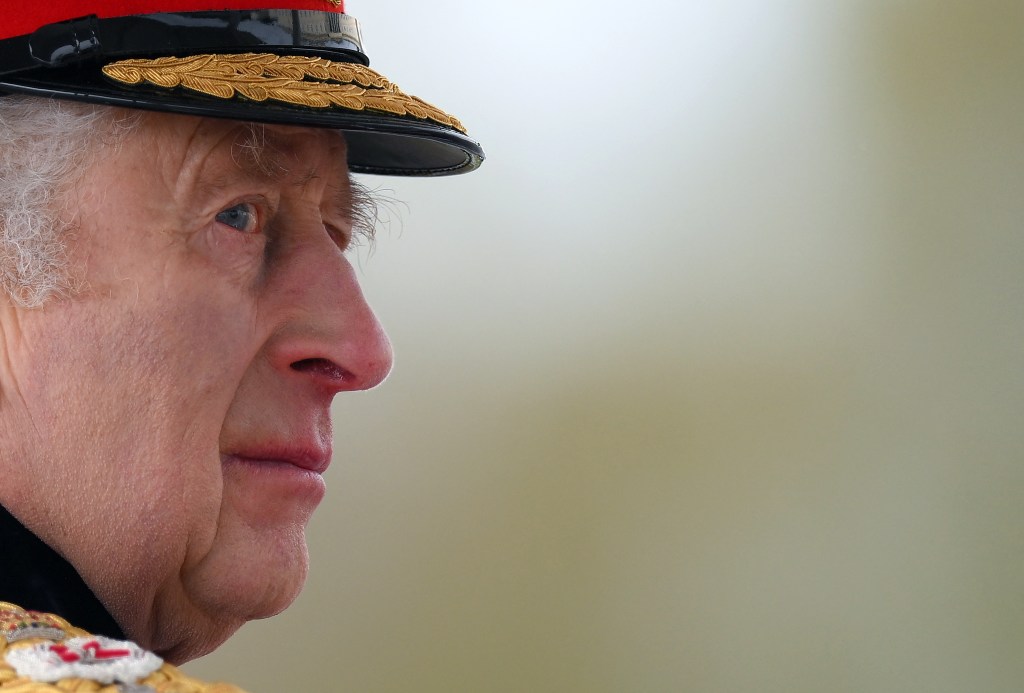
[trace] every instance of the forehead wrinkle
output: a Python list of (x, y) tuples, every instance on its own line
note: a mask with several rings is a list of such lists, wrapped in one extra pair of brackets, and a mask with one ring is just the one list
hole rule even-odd
[(198, 190), (201, 192), (221, 190), (228, 185), (230, 177), (224, 169), (225, 163), (217, 158), (231, 153), (231, 146), (227, 141), (233, 142), (237, 136), (235, 127), (223, 132), (216, 132), (216, 127), (220, 124), (200, 121), (197, 126), (189, 132), (180, 149), (180, 154), (174, 167), (175, 189), (181, 194)]
[[(310, 162), (310, 140), (305, 136), (301, 138), (286, 130), (278, 130), (273, 126), (262, 126), (247, 139), (243, 158), (249, 159), (250, 167), (270, 174), (275, 180), (304, 191), (318, 183), (317, 189), (323, 197), (323, 205), (333, 214), (340, 216), (347, 222), (351, 220), (353, 203), (352, 199), (351, 178), (347, 168), (344, 140), (337, 131), (319, 130), (315, 141), (316, 155)], [(333, 142), (324, 140), (332, 137), (337, 139)]]
[(212, 145), (203, 159), (198, 185), (203, 192), (215, 194), (239, 184), (276, 185), (282, 184), (289, 176), (288, 155), (266, 140), (258, 125), (240, 124), (229, 130)]
[(151, 149), (155, 154), (151, 160), (159, 175), (164, 181), (167, 190), (175, 198), (180, 197), (182, 185), (189, 188), (201, 169), (203, 157), (196, 156), (197, 142), (200, 135), (200, 127), (193, 128), (181, 141), (180, 146), (176, 146), (179, 140), (175, 136), (174, 130), (163, 125), (169, 121), (154, 117), (149, 120), (150, 126), (145, 131), (149, 140)]
[(323, 165), (316, 162), (306, 163), (309, 158), (309, 145), (306, 139), (297, 139), (295, 134), (291, 133), (273, 131), (270, 126), (251, 124), (239, 137), (235, 143), (232, 153), (233, 160), (242, 172), (252, 179), (275, 184), (287, 184), (292, 187), (303, 189), (324, 178)]
[(280, 146), (279, 138), (268, 135), (266, 128), (256, 124), (238, 126), (231, 151), (232, 159), (242, 172), (255, 179), (271, 182), (281, 182), (289, 173), (288, 159), (295, 156), (289, 157), (285, 147)]

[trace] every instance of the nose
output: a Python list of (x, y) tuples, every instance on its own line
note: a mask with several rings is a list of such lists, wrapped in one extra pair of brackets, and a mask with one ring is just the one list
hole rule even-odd
[(283, 317), (269, 351), (274, 366), (330, 395), (340, 392), (370, 389), (381, 383), (391, 370), (393, 359), (391, 344), (383, 328), (365, 299), (352, 265), (334, 244), (327, 247), (310, 247), (294, 254), (291, 269), (267, 285), (267, 296)]

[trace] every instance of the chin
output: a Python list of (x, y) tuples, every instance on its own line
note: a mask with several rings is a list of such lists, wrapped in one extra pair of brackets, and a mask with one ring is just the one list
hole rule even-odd
[(252, 620), (266, 618), (279, 614), (291, 606), (299, 595), (305, 583), (306, 571), (304, 567), (300, 575), (284, 579), (269, 586), (265, 586), (257, 598), (250, 601), (251, 607), (247, 620)]
[(228, 569), (216, 575), (198, 575), (186, 580), (183, 585), (186, 593), (185, 608), (171, 606), (157, 619), (158, 629), (151, 638), (139, 637), (135, 639), (172, 663), (180, 664), (208, 654), (218, 647), (247, 622), (277, 615), (291, 605), (300, 592), (305, 581), (307, 565), (303, 551), (303, 559), (284, 568), (265, 564), (257, 568), (241, 569)]
[(150, 623), (158, 629), (153, 648), (170, 661), (180, 663), (203, 655), (216, 648), (246, 622), (279, 614), (294, 602), (304, 585), (308, 570), (308, 555), (305, 533), (305, 516), (295, 517), (280, 511), (290, 509), (288, 504), (271, 505), (264, 500), (264, 514), (253, 512), (257, 505), (249, 494), (241, 494), (232, 488), (231, 501), (222, 510), (208, 548), (179, 571), (158, 595), (156, 620)]
[(304, 542), (300, 550), (284, 553), (271, 551), (261, 554), (257, 562), (238, 561), (215, 587), (216, 595), (211, 595), (220, 612), (245, 620), (260, 619), (275, 615), (283, 611), (294, 602), (304, 585), (308, 570), (308, 559)]
[(244, 550), (217, 551), (207, 556), (203, 562), (187, 574), (182, 584), (187, 602), (201, 614), (202, 619), (212, 630), (219, 630), (223, 626), (231, 627), (231, 633), (246, 621), (265, 618), (278, 614), (292, 604), (299, 594), (305, 582), (308, 570), (308, 556), (303, 530), (279, 533), (261, 542), (251, 544)]
[(245, 623), (243, 622), (229, 624), (225, 623), (217, 624), (217, 628), (207, 628), (200, 631), (189, 630), (185, 634), (179, 633), (173, 633), (163, 646), (158, 643), (147, 643), (143, 638), (134, 637), (131, 633), (127, 635), (141, 646), (152, 651), (169, 663), (178, 666), (199, 658), (211, 653), (226, 641)]

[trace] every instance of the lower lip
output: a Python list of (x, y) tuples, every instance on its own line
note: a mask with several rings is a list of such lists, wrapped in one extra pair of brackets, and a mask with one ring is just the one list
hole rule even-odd
[(323, 477), (320, 473), (281, 460), (266, 460), (230, 455), (222, 455), (222, 463), (226, 466), (241, 469), (247, 476), (260, 483), (265, 483), (275, 487), (277, 493), (297, 494), (317, 503), (325, 495), (326, 487)]

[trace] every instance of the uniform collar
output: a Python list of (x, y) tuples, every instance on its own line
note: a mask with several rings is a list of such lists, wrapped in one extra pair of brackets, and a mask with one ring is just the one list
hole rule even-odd
[(0, 595), (0, 600), (15, 603), (27, 609), (57, 614), (77, 627), (93, 633), (119, 639), (125, 639), (124, 633), (72, 565), (26, 528), (4, 508), (0, 506)]

